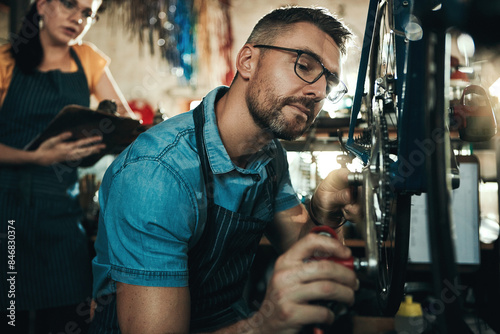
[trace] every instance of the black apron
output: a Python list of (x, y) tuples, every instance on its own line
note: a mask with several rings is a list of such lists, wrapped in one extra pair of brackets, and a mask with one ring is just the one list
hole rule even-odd
[[(16, 284), (16, 309), (22, 310), (47, 308), (75, 304), (83, 301), (91, 295), (91, 269), (87, 238), (80, 223), (81, 211), (78, 200), (77, 169), (56, 164), (48, 167), (29, 165), (18, 166), (0, 165), (0, 235), (7, 235), (7, 220), (14, 220), (16, 249), (15, 260)], [(11, 147), (22, 149), (45, 128), (63, 107), (69, 104), (76, 104), (89, 107), (90, 94), (86, 77), (82, 65), (75, 52), (70, 48), (70, 52), (78, 67), (77, 72), (65, 73), (58, 70), (43, 72), (36, 71), (28, 76), (15, 66), (10, 86), (0, 112), (0, 142)], [(7, 266), (7, 261), (1, 260), (2, 266), (0, 276), (2, 290), (0, 296), (1, 308), (8, 306), (6, 278), (7, 272), (13, 272)], [(7, 259), (7, 243), (1, 240), (1, 257)]]
[[(214, 186), (213, 174), (209, 164), (203, 137), (204, 114), (202, 104), (194, 110), (194, 115), (198, 154), (200, 158), (207, 191), (206, 191), (208, 207), (207, 219), (202, 236), (195, 246), (189, 252), (189, 258), (191, 305), (191, 332), (212, 331), (248, 317), (248, 312), (244, 308), (245, 303), (241, 298), (258, 245), (267, 226), (267, 222), (231, 211), (214, 203), (213, 184)], [(276, 175), (270, 163), (265, 166), (268, 176), (265, 186), (268, 200), (268, 208), (272, 213), (276, 187)]]
[[(202, 102), (193, 112), (198, 153), (206, 186), (207, 205), (207, 218), (203, 232), (197, 243), (188, 251), (189, 277), (189, 286), (191, 298), (191, 315), (190, 332), (210, 332), (229, 325), (249, 316), (249, 310), (243, 298), (243, 292), (256, 251), (268, 222), (237, 213), (226, 209), (214, 203), (214, 187), (213, 174), (208, 162), (203, 135), (204, 116)], [(116, 312), (116, 302), (115, 295), (103, 298), (103, 305), (97, 305), (100, 312), (96, 312), (91, 327), (90, 333), (98, 334), (120, 334)], [(274, 169), (271, 162), (265, 167), (268, 174), (265, 187), (268, 197), (267, 206), (271, 213), (275, 210), (273, 205), (277, 187)]]

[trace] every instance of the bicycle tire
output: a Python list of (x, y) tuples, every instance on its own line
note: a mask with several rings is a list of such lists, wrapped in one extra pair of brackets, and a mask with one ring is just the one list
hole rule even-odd
[[(378, 204), (383, 211), (377, 234), (378, 259), (377, 284), (377, 298), (380, 314), (390, 317), (396, 313), (403, 297), (409, 246), (411, 196), (400, 193), (391, 187), (389, 164), (392, 160), (388, 157), (392, 153), (390, 148), (397, 140), (389, 141), (389, 136), (378, 131), (371, 131), (379, 138), (372, 138), (372, 142), (379, 141), (378, 145), (385, 150), (382, 165), (377, 167), (380, 179), (385, 179), (386, 184), (378, 187), (378, 194), (372, 195), (377, 197)], [(380, 1), (376, 16), (370, 52), (368, 73), (369, 87), (367, 98), (369, 102), (368, 122), (373, 127), (387, 127), (387, 119), (397, 129), (398, 124), (398, 92), (391, 80), (397, 80), (397, 67), (395, 51), (396, 49), (394, 31), (393, 0)], [(386, 84), (383, 101), (377, 102), (377, 94), (380, 94), (377, 87), (381, 80)], [(378, 108), (383, 112), (378, 118), (373, 115), (377, 103), (383, 103)], [(370, 156), (370, 164), (377, 164), (378, 157)]]

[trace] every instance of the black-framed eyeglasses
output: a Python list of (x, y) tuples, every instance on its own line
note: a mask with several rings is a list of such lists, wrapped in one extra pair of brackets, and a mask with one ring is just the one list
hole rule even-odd
[(315, 55), (303, 50), (267, 45), (254, 45), (254, 47), (280, 50), (288, 52), (293, 52), (297, 54), (297, 56), (294, 67), (295, 74), (302, 80), (307, 83), (312, 84), (319, 80), (324, 74), (327, 82), (326, 89), (327, 97), (331, 102), (335, 103), (341, 100), (342, 98), (348, 91), (346, 85), (340, 80), (336, 74), (329, 71)]
[(95, 12), (93, 12), (90, 8), (84, 9), (81, 8), (75, 0), (58, 0), (58, 1), (61, 5), (61, 10), (68, 15), (73, 15), (80, 11), (81, 15), (82, 18), (88, 23), (93, 24), (99, 20), (99, 15)]

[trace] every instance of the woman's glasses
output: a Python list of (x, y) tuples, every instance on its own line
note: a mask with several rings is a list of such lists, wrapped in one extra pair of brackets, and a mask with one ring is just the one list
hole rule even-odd
[(61, 5), (60, 7), (63, 13), (71, 16), (76, 14), (76, 13), (80, 12), (81, 18), (88, 23), (93, 24), (98, 21), (99, 17), (97, 13), (92, 11), (90, 8), (82, 9), (75, 0), (57, 0)]

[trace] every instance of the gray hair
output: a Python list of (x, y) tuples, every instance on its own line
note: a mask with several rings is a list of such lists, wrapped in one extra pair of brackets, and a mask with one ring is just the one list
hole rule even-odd
[(301, 22), (308, 22), (313, 24), (330, 36), (338, 46), (342, 55), (346, 54), (348, 45), (352, 37), (352, 33), (350, 29), (336, 17), (325, 8), (319, 7), (286, 6), (273, 10), (258, 21), (247, 40), (248, 44), (270, 44), (276, 40), (280, 35), (287, 31), (289, 25)]

